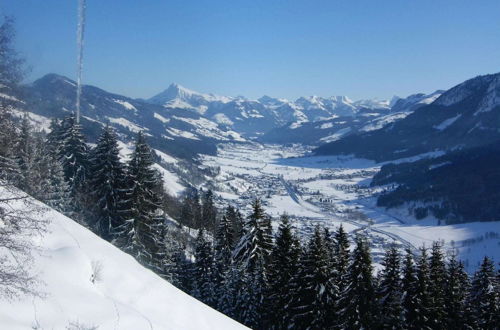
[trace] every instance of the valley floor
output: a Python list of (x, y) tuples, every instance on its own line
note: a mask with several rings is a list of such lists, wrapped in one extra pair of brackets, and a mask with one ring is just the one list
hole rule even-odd
[(387, 210), (376, 206), (376, 195), (381, 189), (369, 187), (372, 178), (381, 166), (373, 161), (342, 156), (307, 157), (308, 148), (298, 145), (291, 146), (251, 144), (219, 144), (218, 156), (205, 156), (202, 161), (206, 166), (220, 167), (220, 172), (215, 178), (216, 191), (223, 200), (239, 207), (244, 213), (248, 211), (251, 200), (257, 196), (262, 199), (268, 213), (277, 220), (280, 214), (287, 213), (292, 217), (295, 227), (304, 236), (311, 232), (317, 223), (333, 229), (342, 223), (347, 231), (353, 233), (362, 232), (372, 239), (372, 250), (375, 261), (379, 261), (385, 246), (390, 242), (394, 242), (402, 247), (415, 250), (423, 246), (430, 247), (433, 241), (441, 240), (449, 253), (456, 251), (469, 272), (473, 272), (484, 255), (488, 255), (500, 261), (500, 221), (495, 222), (471, 223), (455, 225), (439, 225), (439, 221), (431, 217), (418, 221), (404, 208)]

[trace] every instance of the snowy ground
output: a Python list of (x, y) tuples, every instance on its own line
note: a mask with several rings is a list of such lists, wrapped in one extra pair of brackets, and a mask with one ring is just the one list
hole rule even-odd
[(424, 245), (428, 247), (436, 240), (442, 240), (449, 252), (456, 251), (465, 263), (469, 271), (474, 271), (480, 260), (485, 254), (491, 256), (496, 260), (500, 261), (500, 221), (494, 222), (439, 226), (436, 219), (429, 218), (417, 222), (404, 208), (387, 210), (375, 206), (375, 190), (368, 187), (371, 179), (381, 166), (372, 161), (342, 156), (301, 157), (309, 151), (301, 146), (264, 145), (256, 144), (246, 145), (224, 144), (219, 146), (218, 156), (203, 156), (204, 165), (220, 167), (220, 172), (215, 179), (218, 193), (225, 201), (231, 203), (248, 212), (251, 200), (256, 197), (262, 198), (268, 213), (276, 217), (285, 212), (293, 216), (295, 227), (303, 234), (310, 233), (315, 224), (320, 223), (332, 229), (342, 223), (347, 230), (352, 233), (362, 231), (372, 238), (374, 257), (377, 261), (388, 242), (395, 242), (403, 247), (415, 250)]
[[(238, 329), (244, 327), (179, 290), (139, 264), (131, 257), (95, 235), (70, 219), (49, 208), (39, 215), (50, 221), (49, 230), (43, 237), (36, 239), (40, 249), (35, 255), (34, 271), (41, 282), (37, 290), (46, 294), (44, 298), (25, 297), (11, 303), (0, 299), (0, 323), (2, 329), (85, 329), (95, 326), (102, 330), (111, 329)], [(0, 197), (9, 197), (4, 188), (0, 188)], [(26, 210), (25, 204), (19, 203), (13, 207)], [(101, 270), (96, 272), (96, 265), (100, 265)], [(42, 204), (33, 201), (34, 205)], [(71, 323), (76, 327), (69, 327)], [(78, 328), (76, 324), (83, 326)]]

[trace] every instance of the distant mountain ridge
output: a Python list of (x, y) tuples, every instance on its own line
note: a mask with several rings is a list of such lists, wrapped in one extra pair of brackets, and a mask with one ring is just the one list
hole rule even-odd
[(321, 97), (317, 96), (301, 97), (294, 101), (290, 101), (286, 99), (264, 96), (255, 101), (242, 97), (227, 97), (201, 93), (190, 90), (177, 84), (171, 84), (167, 89), (147, 100), (150, 103), (163, 106), (168, 109), (186, 109), (203, 115), (207, 118), (249, 137), (259, 136), (273, 129), (292, 123), (314, 122), (334, 118), (340, 116), (354, 116), (362, 110), (371, 109), (377, 109), (390, 110), (390, 101), (367, 100), (353, 101), (344, 96)]
[[(96, 137), (103, 125), (108, 124), (114, 127), (121, 136), (127, 140), (140, 130), (144, 131), (148, 138), (150, 144), (156, 149), (181, 158), (194, 158), (198, 153), (215, 154), (216, 150), (216, 144), (224, 141), (245, 142), (243, 138), (237, 133), (203, 117), (199, 114), (181, 109), (167, 108), (132, 98), (107, 92), (97, 87), (85, 85), (83, 89), (81, 107), (81, 121), (86, 135), (92, 139)], [(75, 82), (68, 78), (54, 74), (49, 74), (22, 88), (26, 109), (32, 113), (50, 118), (60, 118), (71, 114), (74, 108), (76, 91)]]
[(423, 98), (424, 102), (431, 102), (420, 107), (403, 119), (376, 130), (351, 135), (324, 145), (315, 150), (318, 155), (342, 154), (353, 154), (357, 156), (381, 161), (413, 156), (438, 150), (444, 152), (460, 149), (482, 146), (500, 139), (500, 73), (475, 77), (453, 87), (439, 96), (435, 95), (428, 98)]

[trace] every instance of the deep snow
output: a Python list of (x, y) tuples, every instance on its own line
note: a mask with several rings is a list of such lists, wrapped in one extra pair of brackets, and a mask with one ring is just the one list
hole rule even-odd
[[(65, 216), (51, 209), (47, 208), (40, 216), (50, 221), (47, 233), (35, 240), (40, 249), (35, 255), (33, 272), (38, 273), (42, 284), (37, 288), (47, 296), (43, 298), (34, 298), (26, 296), (14, 302), (0, 301), (0, 328), (9, 330), (28, 329), (38, 326), (38, 329), (65, 329), (70, 323), (91, 326), (99, 326), (98, 330), (111, 329), (239, 329), (243, 326), (184, 293), (142, 266), (131, 257)], [(92, 265), (97, 263), (103, 266), (99, 277), (94, 284), (91, 280), (94, 274)], [(4, 188), (0, 188), (0, 196), (4, 197), (8, 194)], [(15, 204), (14, 208), (23, 208), (22, 204)], [(42, 204), (34, 201), (35, 206)]]

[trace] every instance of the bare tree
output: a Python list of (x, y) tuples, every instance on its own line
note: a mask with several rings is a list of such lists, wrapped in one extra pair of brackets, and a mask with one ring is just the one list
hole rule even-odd
[(41, 235), (45, 230), (47, 221), (40, 215), (44, 212), (44, 208), (24, 193), (11, 186), (0, 183), (0, 298), (10, 300), (24, 294), (36, 295), (40, 295), (36, 287), (37, 281), (36, 276), (32, 273), (33, 257), (33, 253), (36, 249), (36, 245), (34, 240), (34, 236)]

